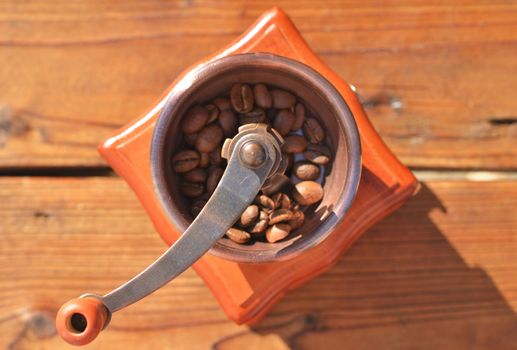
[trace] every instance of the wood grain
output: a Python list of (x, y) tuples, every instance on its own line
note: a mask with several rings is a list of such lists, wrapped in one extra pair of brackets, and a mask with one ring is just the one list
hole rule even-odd
[(226, 44), (251, 24), (258, 15), (274, 4), (284, 7), (312, 48), (344, 79), (356, 85), (363, 96), (371, 119), (383, 138), (405, 164), (415, 167), (517, 169), (517, 102), (515, 98), (517, 62), (517, 4), (505, 1), (457, 1), (452, 4), (432, 0), (423, 4), (407, 0), (391, 4), (378, 0), (316, 3), (308, 1), (251, 2), (129, 1), (122, 5), (104, 1), (69, 2), (61, 1), (24, 2), (8, 1), (0, 4), (0, 168), (23, 167), (104, 166), (94, 147), (115, 129), (137, 117), (152, 103), (180, 71), (190, 64)]
[[(206, 286), (192, 270), (148, 298), (116, 315), (108, 329), (88, 349), (244, 349), (312, 349), (316, 348), (341, 349), (345, 346), (352, 349), (392, 348), (403, 349), (511, 349), (517, 342), (517, 189), (514, 182), (493, 182), (435, 181), (425, 183), (420, 193), (400, 210), (368, 232), (332, 270), (291, 293), (260, 323), (254, 327), (237, 326), (227, 320)], [(61, 303), (86, 291), (105, 292), (137, 273), (165, 249), (133, 194), (119, 178), (0, 178), (0, 315), (0, 347), (11, 349), (64, 349), (69, 347), (54, 334), (53, 317)]]

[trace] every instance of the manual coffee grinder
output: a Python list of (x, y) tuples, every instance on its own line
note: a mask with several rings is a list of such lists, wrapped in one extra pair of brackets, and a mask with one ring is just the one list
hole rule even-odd
[[(229, 318), (240, 324), (256, 323), (289, 291), (330, 268), (357, 238), (375, 223), (396, 209), (415, 192), (418, 186), (415, 177), (387, 148), (369, 122), (353, 88), (334, 73), (317, 57), (282, 10), (273, 8), (261, 16), (253, 26), (231, 44), (187, 69), (172, 84), (154, 106), (139, 119), (126, 126), (99, 146), (99, 151), (116, 172), (128, 182), (144, 206), (159, 234), (170, 247), (165, 253), (136, 277), (106, 295), (86, 294), (65, 304), (58, 312), (56, 323), (59, 335), (71, 344), (82, 345), (89, 343), (107, 326), (113, 313), (143, 298), (173, 279), (190, 266), (194, 268), (210, 288)], [(226, 141), (221, 152), (228, 164), (218, 186), (199, 215), (193, 221), (180, 198), (177, 178), (171, 172), (170, 158), (181, 137), (178, 126), (182, 115), (195, 101), (207, 101), (238, 82), (257, 83), (264, 81), (296, 94), (308, 109), (317, 111), (326, 129), (334, 161), (324, 180), (325, 196), (304, 224), (282, 241), (274, 244), (259, 241), (249, 245), (239, 245), (223, 237), (269, 179), (285, 169), (281, 148), (282, 138), (262, 124), (251, 124), (240, 127), (236, 136)]]

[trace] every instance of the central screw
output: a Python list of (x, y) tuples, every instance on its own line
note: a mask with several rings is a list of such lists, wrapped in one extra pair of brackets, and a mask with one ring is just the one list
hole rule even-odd
[(255, 141), (249, 141), (242, 146), (240, 150), (240, 158), (242, 162), (246, 165), (250, 167), (258, 167), (262, 165), (266, 161), (267, 157), (266, 151), (263, 146), (259, 143)]

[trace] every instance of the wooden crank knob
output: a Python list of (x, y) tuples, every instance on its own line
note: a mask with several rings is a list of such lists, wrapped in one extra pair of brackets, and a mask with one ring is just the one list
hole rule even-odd
[(94, 297), (84, 297), (73, 299), (64, 304), (59, 310), (56, 319), (56, 328), (58, 333), (64, 340), (73, 345), (85, 345), (94, 340), (105, 326), (108, 320), (108, 311), (102, 301)]

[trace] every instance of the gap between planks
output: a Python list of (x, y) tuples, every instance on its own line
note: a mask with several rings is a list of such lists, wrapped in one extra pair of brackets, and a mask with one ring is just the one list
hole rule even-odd
[[(473, 170), (435, 169), (411, 169), (419, 181), (471, 181), (476, 182), (499, 181), (517, 181), (517, 171), (495, 171)], [(113, 177), (118, 176), (108, 167), (99, 166), (101, 167), (76, 167), (54, 168), (18, 168), (0, 169), (0, 177), (94, 177)]]

